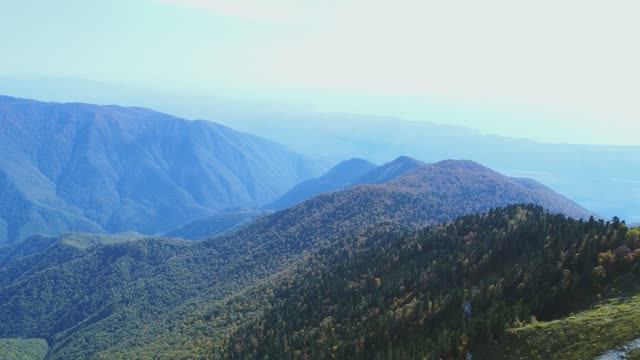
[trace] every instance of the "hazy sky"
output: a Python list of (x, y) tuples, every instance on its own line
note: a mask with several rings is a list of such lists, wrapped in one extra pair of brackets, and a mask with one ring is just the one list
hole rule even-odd
[(384, 0), (118, 0), (100, 1), (78, 0), (0, 0), (0, 33), (4, 34), (0, 54), (0, 75), (74, 77), (171, 91), (314, 105), (323, 110), (396, 115), (412, 119), (466, 125), (486, 132), (560, 142), (640, 144), (640, 5), (639, 1), (539, 0), (534, 1), (494, 0), (472, 1)]

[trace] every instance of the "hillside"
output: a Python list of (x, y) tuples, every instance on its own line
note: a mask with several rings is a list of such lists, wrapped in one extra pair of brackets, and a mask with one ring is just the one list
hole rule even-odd
[(268, 210), (252, 209), (227, 209), (217, 212), (210, 216), (190, 222), (166, 233), (165, 237), (176, 237), (191, 240), (201, 240), (223, 233), (243, 224), (249, 223), (257, 218), (272, 213)]
[[(111, 353), (150, 344), (159, 339), (165, 344), (183, 338), (181, 324), (203, 313), (212, 305), (285, 271), (320, 250), (345, 241), (379, 223), (394, 222), (409, 230), (449, 220), (464, 214), (532, 199), (533, 194), (509, 178), (470, 162), (448, 161), (415, 169), (385, 184), (362, 185), (317, 196), (296, 206), (258, 219), (231, 232), (197, 243), (165, 238), (107, 237), (88, 235), (71, 235), (58, 238), (45, 248), (39, 246), (27, 256), (15, 257), (0, 267), (0, 311), (0, 337), (27, 337), (47, 339), (51, 346), (50, 359), (76, 358), (94, 354), (103, 354), (111, 360)], [(556, 195), (557, 203), (544, 203), (551, 208), (568, 200)], [(205, 344), (221, 333), (208, 333)], [(186, 330), (198, 332), (199, 325), (192, 325)], [(241, 320), (231, 313), (232, 325)]]
[(400, 156), (394, 160), (379, 166), (362, 159), (353, 159), (342, 162), (337, 165), (324, 175), (320, 177), (303, 182), (286, 193), (268, 207), (274, 209), (282, 210), (302, 202), (319, 194), (338, 190), (352, 186), (367, 184), (381, 184), (389, 181), (401, 176), (410, 171), (428, 165), (424, 163), (406, 156)]
[(274, 267), (281, 261), (280, 256), (286, 258), (345, 237), (379, 223), (390, 222), (415, 227), (445, 222), (464, 214), (480, 212), (493, 208), (518, 203), (533, 203), (575, 218), (587, 218), (591, 213), (556, 193), (548, 191), (543, 198), (540, 191), (532, 191), (519, 182), (473, 162), (451, 160), (418, 167), (386, 183), (361, 185), (334, 192), (319, 195), (293, 207), (259, 219), (233, 233), (212, 239), (205, 244), (216, 248), (221, 256), (238, 251), (262, 263), (272, 263)]
[(351, 159), (342, 162), (331, 169), (325, 174), (320, 177), (302, 182), (294, 187), (274, 202), (267, 207), (271, 209), (281, 210), (292, 206), (321, 193), (338, 190), (342, 188), (360, 183), (356, 180), (375, 168), (375, 164), (362, 159)]
[(486, 350), (482, 348), (480, 354), (499, 354), (493, 358), (500, 360), (506, 359), (523, 360), (565, 359), (570, 360), (593, 359), (609, 351), (620, 349), (623, 345), (640, 337), (640, 295), (629, 296), (625, 295), (608, 299), (589, 309), (553, 321), (538, 321), (507, 329), (506, 335), (498, 341), (489, 344)]
[[(248, 358), (309, 359), (348, 358), (352, 359), (463, 358), (468, 351), (473, 354), (478, 350), (478, 358), (486, 358), (478, 349), (493, 341), (507, 339), (511, 349), (497, 347), (494, 351), (505, 355), (532, 347), (546, 359), (562, 353), (544, 352), (554, 340), (535, 339), (526, 335), (528, 330), (517, 330), (517, 344), (505, 334), (506, 329), (518, 324), (528, 324), (534, 316), (541, 320), (561, 317), (595, 299), (617, 283), (638, 284), (637, 272), (640, 267), (640, 244), (619, 221), (577, 221), (546, 213), (542, 208), (513, 206), (460, 218), (450, 223), (416, 232), (394, 226), (378, 227), (367, 234), (337, 242), (271, 284), (263, 285), (258, 295), (249, 293), (246, 304), (261, 298), (260, 312), (236, 331), (217, 356), (224, 358)], [(606, 321), (590, 323), (590, 334), (596, 335), (616, 328), (617, 335), (606, 339), (590, 353), (577, 350), (579, 354), (596, 356), (599, 350), (619, 346), (638, 336), (633, 304), (619, 309), (613, 325)], [(559, 329), (556, 336), (575, 336), (589, 328), (577, 326), (563, 334)], [(619, 254), (621, 246), (631, 246), (629, 254), (607, 258), (610, 253)], [(545, 330), (552, 327), (533, 323), (529, 328)], [(597, 336), (583, 341), (600, 341)]]
[[(0, 297), (1, 337), (45, 338), (51, 346), (50, 358), (77, 358), (94, 352), (104, 346), (116, 343), (133, 334), (141, 332), (145, 323), (167, 312), (187, 299), (197, 296), (210, 284), (209, 275), (215, 269), (212, 254), (194, 246), (194, 242), (173, 239), (126, 237), (100, 237), (89, 234), (73, 234), (50, 240), (52, 244), (42, 251), (32, 253), (28, 256), (14, 258), (7, 264), (0, 266)], [(233, 279), (229, 278), (228, 287), (233, 288)], [(61, 346), (68, 353), (59, 354)]]
[(271, 201), (301, 181), (319, 175), (323, 167), (268, 140), (235, 131), (222, 125), (206, 121), (189, 121), (146, 109), (71, 103), (46, 103), (0, 96), (0, 189), (0, 244), (19, 240), (33, 234), (54, 235), (67, 231), (106, 232), (136, 231), (151, 234), (168, 231), (178, 226), (228, 207), (261, 205)]
[[(593, 214), (589, 211), (560, 195), (537, 181), (526, 178), (511, 178), (471, 161), (445, 160), (430, 165), (406, 156), (401, 156), (392, 161), (376, 167), (366, 166), (367, 170), (360, 168), (356, 170), (351, 169), (354, 161), (361, 164), (362, 160), (353, 159), (340, 164), (326, 174), (319, 178), (306, 181), (298, 185), (275, 202), (272, 206), (285, 208), (311, 198), (320, 193), (324, 193), (359, 185), (376, 184), (385, 184), (384, 191), (416, 192), (431, 196), (428, 201), (440, 201), (439, 206), (447, 206), (445, 199), (449, 196), (460, 196), (459, 191), (469, 191), (471, 195), (485, 196), (485, 198), (469, 199), (472, 208), (466, 208), (469, 213), (480, 209), (474, 208), (472, 204), (485, 204), (492, 201), (495, 206), (505, 205), (511, 203), (532, 203), (541, 205), (551, 210), (577, 218), (586, 218)], [(460, 197), (453, 200), (451, 207), (465, 208), (461, 202), (466, 200)], [(451, 217), (446, 216), (436, 220), (441, 221)], [(479, 191), (483, 194), (473, 194)]]
[(0, 357), (4, 360), (41, 360), (45, 358), (48, 348), (46, 341), (42, 339), (0, 339)]

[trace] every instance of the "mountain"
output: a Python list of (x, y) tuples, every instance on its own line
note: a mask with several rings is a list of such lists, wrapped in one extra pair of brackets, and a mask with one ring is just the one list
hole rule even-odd
[[(540, 202), (556, 211), (568, 211), (573, 216), (586, 216), (588, 212), (556, 194), (537, 201), (534, 193), (516, 181), (477, 164), (466, 161), (446, 161), (416, 168), (386, 183), (361, 185), (320, 195), (288, 209), (259, 218), (230, 232), (199, 242), (154, 237), (71, 234), (48, 240), (32, 237), (33, 245), (13, 246), (12, 254), (20, 253), (27, 256), (15, 256), (0, 266), (0, 338), (45, 338), (51, 346), (49, 359), (79, 358), (101, 354), (105, 358), (115, 358), (113, 352), (134, 351), (149, 344), (165, 349), (168, 358), (192, 356), (193, 349), (181, 355), (172, 351), (181, 347), (173, 342), (195, 338), (188, 334), (198, 330), (199, 316), (218, 304), (307, 260), (309, 256), (366, 231), (377, 224), (392, 222), (409, 230), (450, 220), (460, 215), (524, 201)], [(251, 317), (248, 312), (246, 317), (229, 314), (219, 321), (230, 326)], [(218, 330), (207, 333), (208, 339), (218, 338), (226, 332)], [(206, 340), (198, 346), (206, 347), (212, 340)], [(121, 358), (132, 358), (127, 352)]]
[(360, 184), (380, 184), (396, 178), (414, 169), (425, 166), (427, 164), (407, 156), (400, 156), (394, 160), (378, 167), (362, 175), (357, 181)]
[[(512, 203), (533, 203), (541, 205), (551, 210), (577, 218), (586, 218), (593, 214), (588, 210), (558, 194), (535, 180), (524, 178), (510, 178), (474, 162), (450, 160), (427, 164), (406, 156), (401, 156), (392, 161), (359, 174), (344, 177), (350, 179), (341, 183), (342, 187), (361, 185), (385, 185), (358, 188), (353, 202), (359, 205), (369, 197), (361, 195), (368, 192), (380, 192), (380, 199), (397, 199), (399, 194), (411, 193), (417, 199), (407, 206), (425, 204), (425, 211), (429, 212), (428, 207), (433, 206), (436, 211), (441, 211), (448, 206), (452, 209), (465, 209), (468, 213)], [(322, 177), (304, 182), (286, 194), (279, 200), (281, 204), (285, 204), (284, 199), (296, 199), (300, 201), (310, 198), (315, 194), (313, 185), (324, 184), (323, 193), (341, 188), (327, 186), (332, 183), (323, 179), (332, 179), (333, 170)], [(440, 218), (428, 217), (433, 221), (439, 222), (453, 217), (457, 210), (452, 210), (452, 214), (446, 214)], [(337, 196), (342, 200), (351, 193), (348, 188)], [(449, 205), (446, 200), (451, 196), (455, 197)], [(387, 209), (383, 213), (387, 214), (392, 212)], [(468, 197), (464, 196), (461, 191), (465, 192)], [(405, 210), (400, 214), (408, 214)], [(341, 170), (347, 167), (339, 166)]]
[(290, 190), (274, 202), (267, 207), (269, 208), (279, 210), (287, 208), (310, 198), (318, 194), (325, 192), (334, 191), (352, 185), (360, 183), (356, 180), (376, 167), (375, 164), (362, 159), (353, 158), (340, 163), (331, 169), (325, 174), (318, 178), (307, 180), (295, 186)]
[[(220, 349), (211, 350), (212, 355), (235, 359), (262, 358), (412, 359), (477, 358), (501, 358), (500, 354), (512, 354), (503, 358), (565, 358), (557, 355), (576, 352), (571, 358), (594, 358), (607, 349), (621, 345), (637, 336), (638, 317), (631, 312), (638, 306), (621, 308), (614, 321), (608, 318), (592, 323), (589, 335), (594, 340), (615, 327), (615, 336), (584, 348), (549, 347), (549, 343), (564, 337), (568, 346), (584, 336), (571, 326), (553, 330), (557, 338), (543, 341), (556, 324), (540, 325), (536, 321), (560, 318), (608, 296), (617, 289), (637, 287), (640, 264), (640, 243), (628, 236), (626, 226), (618, 221), (578, 221), (549, 213), (536, 206), (511, 206), (459, 218), (449, 223), (416, 231), (390, 224), (379, 226), (361, 235), (336, 242), (271, 283), (259, 285), (257, 290), (246, 292), (229, 301), (236, 308), (242, 304), (248, 308), (257, 301), (262, 310), (236, 330)], [(524, 324), (544, 337), (531, 343), (520, 329)], [(497, 340), (505, 348), (495, 347), (488, 353), (480, 351)], [(519, 351), (542, 357), (514, 356)], [(505, 347), (516, 343), (521, 344), (516, 348)], [(513, 339), (510, 334), (518, 334), (519, 339)], [(574, 333), (575, 339), (565, 337)]]
[[(507, 175), (534, 178), (604, 217), (618, 216), (634, 223), (640, 222), (640, 213), (636, 205), (640, 199), (640, 177), (635, 169), (640, 168), (640, 146), (618, 146), (544, 143), (530, 140), (490, 135), (465, 127), (440, 125), (442, 116), (467, 117), (471, 114), (475, 116), (507, 119), (510, 123), (515, 115), (502, 111), (493, 111), (483, 106), (450, 106), (434, 101), (426, 101), (420, 108), (422, 115), (398, 117), (351, 113), (319, 112), (308, 106), (252, 101), (240, 101), (211, 96), (188, 96), (155, 89), (141, 89), (74, 78), (15, 78), (1, 77), (0, 82), (0, 93), (11, 93), (24, 97), (39, 98), (57, 101), (73, 101), (141, 105), (189, 118), (203, 118), (214, 119), (237, 130), (249, 132), (281, 143), (300, 153), (329, 160), (333, 163), (356, 157), (365, 158), (376, 163), (385, 163), (402, 153), (429, 163), (445, 159), (471, 159)], [(536, 122), (536, 116), (548, 118), (549, 114), (521, 114)], [(411, 112), (403, 101), (399, 101), (397, 109)]]
[(186, 224), (165, 234), (166, 237), (174, 237), (191, 240), (201, 240), (223, 233), (243, 224), (249, 223), (257, 218), (271, 213), (272, 211), (256, 209), (226, 209), (215, 213), (215, 214), (205, 218), (196, 220)]
[[(537, 183), (534, 188), (532, 180), (527, 180), (529, 186), (521, 185), (523, 180), (510, 178), (474, 162), (449, 160), (431, 164), (425, 164), (381, 184), (367, 184), (350, 187), (343, 190), (321, 194), (302, 203), (258, 220), (234, 233), (213, 239), (218, 244), (227, 242), (236, 247), (246, 244), (245, 254), (264, 252), (255, 258), (278, 263), (278, 253), (285, 257), (315, 247), (320, 243), (347, 236), (355, 231), (361, 231), (373, 224), (389, 221), (415, 227), (445, 222), (463, 214), (481, 212), (496, 207), (517, 203), (534, 203), (553, 211), (577, 218), (587, 218), (591, 215), (589, 211), (558, 194)], [(411, 162), (402, 157), (386, 166), (382, 165), (382, 169), (390, 168), (395, 169), (395, 164)]]
[(640, 177), (635, 169), (640, 168), (640, 146), (589, 145), (544, 143), (527, 139), (520, 139), (484, 134), (469, 128), (436, 124), (439, 114), (410, 121), (398, 118), (360, 114), (325, 113), (305, 109), (254, 107), (250, 110), (232, 112), (226, 107), (201, 105), (199, 113), (222, 114), (223, 123), (241, 130), (247, 130), (285, 144), (298, 152), (312, 156), (322, 156), (333, 161), (354, 157), (364, 157), (376, 163), (382, 163), (394, 158), (398, 154), (405, 154), (429, 163), (444, 159), (468, 159), (481, 163), (510, 176), (529, 177), (545, 184), (597, 213), (607, 217), (618, 216), (634, 222), (640, 222), (640, 212), (635, 204), (640, 200)]
[[(507, 178), (473, 162), (451, 161), (444, 161), (431, 165), (406, 156), (401, 156), (390, 162), (377, 167), (363, 160), (353, 159), (341, 163), (321, 177), (306, 181), (296, 186), (271, 205), (272, 208), (281, 209), (295, 205), (320, 193), (333, 191), (350, 186), (366, 184), (379, 184), (388, 183), (391, 187), (408, 189), (420, 184), (425, 185), (445, 181), (448, 174), (439, 174), (444, 178), (440, 179), (425, 177), (424, 174), (434, 174), (443, 168), (450, 167), (468, 171), (468, 176), (475, 176), (474, 172), (480, 174), (479, 180), (490, 177), (504, 187), (503, 191), (520, 192), (521, 196), (519, 202), (529, 202), (543, 205), (552, 210), (579, 218), (591, 215), (587, 210), (559, 195), (549, 188), (534, 180), (526, 178)], [(416, 169), (415, 174), (409, 175), (403, 181), (396, 183), (392, 181)], [(353, 163), (365, 165), (352, 170)], [(469, 182), (465, 186), (474, 187)], [(499, 193), (495, 196), (501, 196), (506, 194)]]
[(0, 96), (0, 197), (0, 244), (15, 241), (36, 233), (54, 235), (66, 231), (108, 232), (137, 231), (150, 234), (168, 231), (178, 226), (228, 207), (253, 206), (269, 203), (300, 181), (320, 175), (323, 166), (268, 140), (242, 133), (209, 121), (189, 121), (146, 109), (71, 103), (46, 103)]

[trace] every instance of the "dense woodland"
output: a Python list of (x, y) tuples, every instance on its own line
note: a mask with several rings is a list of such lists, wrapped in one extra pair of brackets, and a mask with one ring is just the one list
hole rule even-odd
[[(450, 161), (418, 168), (383, 184), (358, 186), (318, 196), (291, 208), (260, 218), (229, 233), (196, 243), (175, 239), (144, 237), (134, 234), (115, 236), (75, 234), (51, 238), (35, 237), (0, 251), (0, 314), (0, 338), (22, 337), (46, 339), (50, 346), (48, 359), (95, 357), (108, 359), (152, 356), (158, 358), (250, 357), (256, 354), (278, 353), (278, 346), (265, 344), (262, 339), (283, 301), (307, 294), (303, 279), (352, 282), (333, 278), (351, 266), (368, 269), (386, 264), (392, 279), (378, 274), (381, 288), (395, 289), (413, 280), (403, 278), (407, 260), (389, 261), (414, 252), (425, 257), (434, 256), (438, 264), (451, 263), (459, 258), (448, 259), (445, 250), (424, 239), (423, 249), (434, 248), (434, 252), (409, 247), (389, 258), (374, 253), (378, 247), (384, 254), (389, 244), (401, 244), (408, 238), (422, 238), (438, 227), (415, 234), (421, 227), (449, 221), (466, 213), (483, 211), (513, 203), (535, 201), (555, 210), (584, 215), (587, 211), (542, 186), (506, 177), (472, 162)], [(432, 311), (443, 316), (454, 309), (459, 293), (442, 293), (443, 289), (436, 287), (415, 301), (431, 301)], [(460, 269), (449, 275), (439, 273), (448, 266), (435, 265), (426, 272), (435, 285), (452, 281), (467, 281)], [(504, 244), (496, 240), (481, 247), (466, 257), (475, 265), (477, 253)], [(360, 265), (344, 262), (345, 252), (366, 255)], [(255, 322), (266, 329), (247, 336), (249, 344), (239, 341)], [(482, 234), (485, 225), (507, 232), (497, 224), (479, 222), (475, 231)], [(327, 293), (328, 304), (344, 302), (340, 294)], [(536, 224), (520, 231), (553, 231)], [(334, 338), (346, 343), (352, 341), (347, 332)], [(386, 302), (377, 298), (375, 305), (383, 313)], [(295, 355), (295, 348), (288, 344), (280, 350)], [(351, 351), (348, 346), (338, 346), (335, 351)], [(322, 294), (323, 289), (312, 289), (308, 294)], [(314, 349), (320, 357), (324, 344)], [(345, 314), (328, 314), (336, 320)], [(433, 340), (440, 350), (445, 348), (439, 341)], [(362, 326), (361, 321), (354, 321), (353, 326)], [(274, 327), (273, 334), (283, 330)]]
[(150, 234), (164, 233), (186, 223), (212, 214), (224, 208), (254, 206), (272, 201), (299, 182), (323, 174), (326, 166), (266, 139), (239, 132), (211, 121), (190, 121), (147, 109), (74, 103), (62, 104), (0, 96), (0, 217), (0, 246), (18, 241), (34, 234), (56, 235), (69, 231), (108, 232), (135, 231)]
[(475, 347), (504, 335), (505, 329), (538, 319), (551, 319), (581, 308), (589, 299), (594, 300), (614, 283), (635, 282), (640, 274), (640, 230), (628, 231), (626, 225), (615, 218), (612, 222), (591, 220), (584, 222), (549, 214), (540, 208), (531, 206), (521, 207), (514, 206), (458, 219), (448, 224), (414, 232), (392, 226), (377, 228), (369, 234), (329, 247), (271, 289), (275, 294), (263, 316), (242, 326), (232, 337), (225, 348), (223, 357), (242, 358), (299, 359), (355, 358), (368, 359), (400, 359), (424, 357), (436, 359), (442, 357), (461, 358)]
[(4, 360), (41, 360), (46, 356), (48, 349), (47, 343), (42, 339), (0, 339), (0, 357)]

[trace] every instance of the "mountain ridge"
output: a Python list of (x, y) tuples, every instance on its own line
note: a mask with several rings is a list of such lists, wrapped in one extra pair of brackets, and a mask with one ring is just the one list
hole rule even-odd
[(226, 126), (203, 120), (187, 120), (139, 107), (104, 106), (78, 103), (48, 103), (2, 96), (0, 100), (0, 170), (0, 242), (11, 242), (36, 233), (52, 235), (66, 231), (115, 232), (134, 230), (151, 234), (164, 231), (227, 207), (255, 205), (269, 202), (302, 180), (318, 175), (324, 166), (269, 140), (234, 131)]
[(298, 184), (280, 197), (274, 202), (266, 207), (270, 209), (281, 210), (303, 201), (317, 194), (329, 191), (334, 191), (348, 186), (358, 182), (358, 178), (375, 168), (375, 164), (363, 159), (354, 158), (340, 162), (320, 177), (308, 180)]
[[(446, 181), (446, 176), (478, 176), (487, 181), (502, 181), (503, 186), (508, 183), (510, 191), (529, 192), (528, 196), (515, 202), (526, 203), (537, 203), (536, 198), (544, 199), (548, 208), (554, 211), (563, 212), (567, 215), (578, 218), (589, 218), (593, 213), (538, 182), (528, 178), (515, 178), (507, 177), (491, 169), (471, 160), (458, 160), (450, 159), (428, 164), (407, 156), (400, 156), (394, 160), (371, 169), (363, 174), (355, 174), (349, 177), (349, 183), (341, 183), (337, 186), (328, 186), (323, 189), (322, 193), (330, 192), (365, 185), (386, 185), (394, 188), (398, 191), (412, 189), (419, 191), (428, 190), (428, 184), (433, 181), (440, 183)], [(320, 193), (312, 190), (305, 192), (299, 191), (295, 188), (283, 197), (291, 196), (292, 191), (299, 202), (312, 198)], [(322, 180), (324, 176), (319, 178), (306, 181), (302, 185), (311, 184)], [(473, 187), (472, 179), (466, 179), (465, 187)], [(439, 171), (441, 174), (431, 174)], [(442, 180), (436, 177), (443, 176)], [(487, 189), (488, 193), (492, 189)]]
[[(498, 176), (482, 167), (467, 163), (462, 166), (427, 166), (415, 169), (394, 180), (381, 184), (365, 184), (319, 195), (292, 207), (257, 219), (232, 231), (199, 242), (151, 237), (133, 241), (120, 241), (88, 247), (58, 242), (34, 255), (15, 258), (0, 267), (0, 297), (7, 300), (0, 305), (0, 337), (34, 337), (52, 339), (51, 359), (75, 358), (112, 350), (114, 346), (138, 346), (150, 334), (145, 324), (154, 323), (154, 335), (170, 331), (167, 324), (174, 324), (225, 298), (305, 261), (308, 256), (384, 223), (398, 224), (409, 231), (448, 221), (462, 214), (478, 212), (528, 199), (531, 194), (505, 176)], [(408, 186), (407, 182), (426, 181), (430, 183)], [(80, 240), (81, 245), (95, 242)], [(97, 341), (108, 335), (109, 341)], [(95, 346), (86, 348), (87, 340)]]

